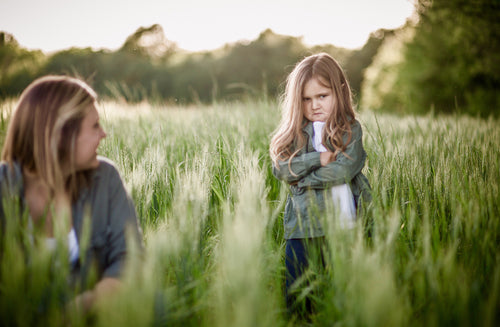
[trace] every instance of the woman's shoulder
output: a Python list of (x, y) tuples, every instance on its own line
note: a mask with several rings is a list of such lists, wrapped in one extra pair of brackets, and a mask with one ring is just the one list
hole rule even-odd
[(98, 156), (99, 166), (98, 170), (99, 169), (107, 170), (108, 169), (117, 170), (116, 165), (112, 160), (106, 157), (100, 156)]
[(98, 156), (99, 165), (96, 169), (94, 173), (94, 178), (100, 178), (104, 177), (109, 178), (118, 177), (118, 179), (120, 175), (118, 169), (116, 165), (113, 161), (108, 158), (100, 156)]
[(99, 166), (93, 170), (91, 180), (92, 178), (91, 187), (91, 192), (104, 195), (114, 190), (123, 186), (123, 181), (116, 165), (113, 161), (109, 159), (104, 157), (98, 156)]

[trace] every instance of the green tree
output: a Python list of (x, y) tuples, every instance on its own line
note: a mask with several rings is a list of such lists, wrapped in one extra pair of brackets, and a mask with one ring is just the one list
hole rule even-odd
[(39, 67), (42, 63), (44, 59), (43, 53), (40, 51), (31, 51), (21, 48), (12, 35), (4, 32), (0, 32), (0, 100), (8, 97), (17, 95), (37, 76)]
[(394, 34), (394, 30), (379, 29), (371, 34), (368, 40), (361, 49), (353, 51), (351, 55), (347, 58), (344, 66), (343, 67), (347, 75), (349, 82), (354, 94), (355, 98), (359, 98), (360, 96), (362, 81), (363, 83), (365, 69), (370, 66), (378, 50), (386, 38)]
[(407, 44), (405, 61), (400, 70), (397, 85), (403, 85), (407, 92), (402, 100), (409, 111), (422, 113), (430, 110), (447, 113), (458, 111), (476, 115), (498, 115), (500, 100), (500, 30), (500, 2), (496, 0), (432, 0), (418, 0), (419, 19), (414, 39)]

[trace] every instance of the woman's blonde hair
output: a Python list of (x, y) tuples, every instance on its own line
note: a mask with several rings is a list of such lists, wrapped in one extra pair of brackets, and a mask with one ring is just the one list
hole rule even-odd
[(342, 69), (335, 59), (326, 53), (319, 53), (305, 58), (297, 64), (287, 79), (285, 92), (282, 97), (282, 119), (271, 140), (270, 151), (271, 159), (277, 168), (279, 159), (283, 161), (293, 158), (306, 144), (306, 139), (303, 134), (302, 129), (308, 122), (304, 115), (304, 111), (302, 98), (305, 84), (313, 78), (317, 78), (324, 86), (332, 89), (334, 102), (331, 115), (326, 119), (323, 136), (323, 144), (330, 144), (335, 152), (344, 152), (346, 145), (343, 141), (343, 135), (347, 132), (349, 142), (352, 134), (351, 126), (355, 118), (352, 102), (352, 92)]
[[(45, 76), (34, 81), (25, 89), (21, 95), (17, 106), (10, 121), (1, 157), (5, 161), (11, 164), (17, 161), (24, 169), (36, 173), (48, 185), (52, 192), (64, 190), (69, 192), (74, 200), (81, 187), (89, 181), (89, 172), (78, 173), (73, 170), (76, 140), (80, 130), (81, 123), (89, 109), (96, 103), (96, 93), (84, 82), (75, 78), (64, 76)], [(68, 169), (71, 173), (69, 177), (63, 175), (63, 169)]]

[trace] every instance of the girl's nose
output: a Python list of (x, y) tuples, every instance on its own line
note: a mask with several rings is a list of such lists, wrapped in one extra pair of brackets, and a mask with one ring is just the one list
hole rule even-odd
[(101, 136), (100, 134), (101, 139), (105, 138), (107, 135), (105, 131), (103, 131), (105, 130), (101, 128)]
[(312, 105), (313, 109), (317, 109), (319, 106), (319, 101), (316, 99), (312, 99)]

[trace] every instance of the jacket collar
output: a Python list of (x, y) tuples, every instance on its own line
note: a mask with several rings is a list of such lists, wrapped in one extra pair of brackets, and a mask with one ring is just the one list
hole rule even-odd
[(301, 129), (306, 133), (312, 138), (314, 133), (313, 124), (312, 122), (308, 121), (306, 125)]
[(305, 147), (306, 152), (308, 152), (315, 151), (312, 142), (314, 133), (313, 124), (312, 122), (308, 121), (306, 125), (303, 128), (302, 126), (302, 131), (307, 135), (306, 140), (307, 138), (306, 149)]

